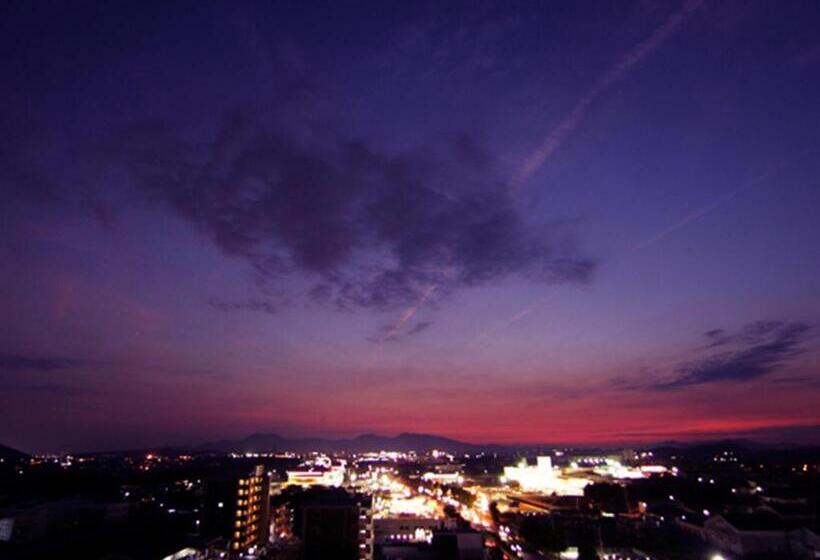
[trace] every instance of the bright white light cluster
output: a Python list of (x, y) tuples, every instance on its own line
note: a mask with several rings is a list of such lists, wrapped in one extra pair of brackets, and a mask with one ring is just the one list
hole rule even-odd
[(286, 485), (340, 487), (344, 482), (346, 471), (346, 463), (342, 461), (335, 465), (329, 457), (324, 456), (320, 456), (312, 461), (307, 462), (299, 469), (287, 471), (288, 480)]
[(504, 468), (504, 475), (501, 481), (506, 484), (512, 482), (517, 483), (524, 492), (537, 492), (547, 494), (554, 494), (566, 496), (583, 496), (583, 489), (590, 481), (582, 477), (565, 476), (557, 470), (552, 467), (551, 458), (547, 456), (539, 456), (535, 466), (530, 466), (523, 460), (516, 466), (509, 466)]

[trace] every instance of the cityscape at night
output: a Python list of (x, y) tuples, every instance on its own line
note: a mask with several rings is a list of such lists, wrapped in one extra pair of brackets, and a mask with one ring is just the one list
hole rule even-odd
[(205, 560), (820, 560), (820, 3), (816, 0), (418, 0), (236, 0), (11, 0), (0, 2), (0, 524), (0, 559)]

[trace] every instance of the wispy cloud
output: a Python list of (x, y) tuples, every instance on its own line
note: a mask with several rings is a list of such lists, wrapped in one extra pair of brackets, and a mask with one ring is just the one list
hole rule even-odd
[(691, 13), (702, 5), (702, 0), (686, 0), (682, 8), (671, 15), (645, 40), (639, 43), (607, 71), (585, 95), (578, 99), (569, 112), (552, 128), (539, 146), (529, 155), (510, 181), (509, 188), (515, 191), (525, 184), (558, 149), (566, 139), (580, 124), (592, 103), (612, 86), (626, 76), (630, 70), (658, 48), (683, 25)]
[(407, 333), (409, 335), (414, 335), (419, 333), (429, 328), (434, 323), (431, 321), (422, 321), (413, 326)]
[(671, 390), (704, 384), (749, 381), (770, 375), (791, 359), (804, 352), (803, 343), (807, 340), (811, 327), (802, 323), (786, 323), (778, 321), (759, 321), (746, 326), (739, 333), (728, 334), (718, 328), (705, 333), (710, 342), (708, 349), (720, 349), (720, 352), (680, 365), (674, 375), (670, 378), (654, 382), (650, 387), (659, 390)]
[(58, 383), (39, 383), (37, 384), (25, 384), (13, 386), (14, 392), (33, 393), (44, 395), (53, 395), (61, 397), (72, 397), (88, 393), (91, 390), (87, 387), (81, 387), (74, 385), (69, 385)]
[(369, 339), (372, 342), (382, 343), (383, 342), (396, 342), (401, 340), (418, 334), (428, 329), (434, 324), (433, 321), (420, 321), (404, 332), (395, 329), (395, 325), (384, 325), (380, 330), (380, 334)]
[(208, 302), (211, 307), (216, 310), (221, 312), (238, 311), (246, 311), (259, 312), (273, 315), (279, 312), (280, 306), (272, 302), (259, 299), (252, 299), (241, 301), (225, 301), (215, 298), (211, 298)]
[(0, 371), (14, 372), (37, 371), (51, 371), (62, 370), (84, 366), (88, 364), (86, 361), (62, 357), (37, 357), (14, 354), (8, 354), (0, 353)]
[[(17, 354), (0, 353), (0, 374), (5, 374), (0, 376), (0, 390), (15, 393), (38, 394), (42, 395), (75, 396), (88, 391), (87, 387), (74, 384), (66, 384), (61, 380), (66, 378), (63, 373), (97, 364), (85, 360), (63, 357), (50, 356), (46, 357)], [(76, 380), (72, 374), (71, 379)]]

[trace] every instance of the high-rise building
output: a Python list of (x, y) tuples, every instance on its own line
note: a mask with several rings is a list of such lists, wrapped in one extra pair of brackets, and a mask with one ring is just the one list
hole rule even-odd
[(275, 499), (280, 503), (275, 510), (275, 539), (281, 543), (293, 542), (298, 543), (302, 560), (321, 560), (331, 558), (335, 560), (373, 560), (373, 533), (372, 502), (369, 496), (348, 492), (340, 488), (313, 487), (307, 490), (280, 495)]
[(235, 552), (246, 551), (266, 544), (268, 540), (269, 526), (269, 478), (263, 465), (258, 465), (250, 476), (239, 479), (237, 491), (235, 517), (230, 549)]

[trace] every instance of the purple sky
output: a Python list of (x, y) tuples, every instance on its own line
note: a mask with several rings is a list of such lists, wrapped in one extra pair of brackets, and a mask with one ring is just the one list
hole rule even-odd
[(0, 442), (30, 451), (105, 449), (193, 442), (270, 430), (289, 435), (345, 436), (362, 432), (430, 432), (471, 441), (589, 443), (738, 436), (820, 442), (820, 218), (820, 3), (708, 1), (660, 2), (275, 3), (7, 2), (0, 5), (0, 104)]

